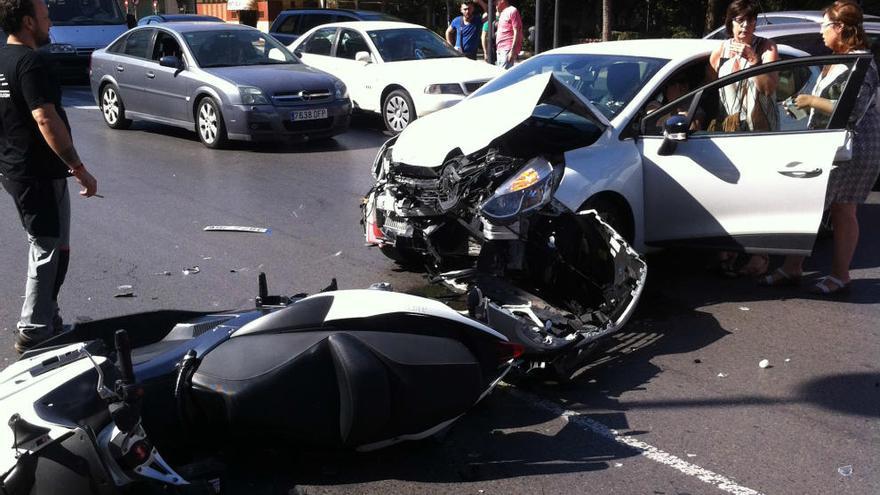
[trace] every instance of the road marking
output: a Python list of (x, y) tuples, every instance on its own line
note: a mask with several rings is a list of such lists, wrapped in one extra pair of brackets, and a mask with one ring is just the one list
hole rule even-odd
[(522, 391), (510, 386), (504, 386), (504, 390), (513, 396), (527, 403), (547, 411), (583, 429), (612, 441), (625, 445), (639, 451), (641, 455), (651, 460), (668, 466), (686, 475), (696, 478), (725, 492), (735, 495), (762, 495), (758, 491), (739, 485), (735, 481), (691, 463), (637, 439), (621, 434), (599, 422), (591, 419), (578, 412), (566, 410), (556, 403)]

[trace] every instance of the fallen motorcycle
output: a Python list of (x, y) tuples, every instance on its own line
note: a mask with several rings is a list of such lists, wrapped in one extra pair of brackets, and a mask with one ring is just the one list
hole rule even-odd
[[(204, 315), (146, 335), (117, 331), (113, 338), (76, 340), (86, 335), (63, 335), (68, 344), (48, 344), (25, 355), (0, 373), (0, 415), (8, 424), (0, 430), (0, 494), (153, 493), (216, 493), (208, 461), (229, 451), (247, 452), (270, 445), (371, 450), (403, 441), (424, 438), (443, 430), (489, 393), (521, 353), (521, 347), (490, 328), (434, 300), (383, 290), (336, 290), (334, 285), (315, 295), (269, 296), (262, 273), (256, 309)], [(145, 345), (131, 346), (133, 338)]]
[[(528, 369), (550, 369), (561, 378), (571, 378), (587, 363), (598, 342), (621, 329), (635, 309), (646, 281), (646, 264), (611, 224), (627, 225), (618, 218), (603, 219), (596, 204), (573, 212), (554, 196), (566, 174), (565, 151), (597, 140), (602, 127), (590, 125), (589, 112), (582, 112), (578, 97), (554, 78), (534, 80), (547, 86), (522, 86), (531, 92), (516, 93), (516, 114), (486, 122), (487, 129), (465, 133), (456, 149), (446, 149), (444, 139), (431, 139), (424, 130), (431, 126), (414, 125), (387, 142), (379, 151), (372, 169), (375, 182), (362, 203), (365, 240), (399, 263), (426, 267), (434, 279), (468, 294), (470, 314), (525, 347), (524, 363)], [(484, 105), (489, 115), (492, 101), (487, 97), (474, 101), (472, 106)]]

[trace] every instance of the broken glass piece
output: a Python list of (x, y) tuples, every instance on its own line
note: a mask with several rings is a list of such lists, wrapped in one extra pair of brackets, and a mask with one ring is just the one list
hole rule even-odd
[(267, 228), (258, 227), (242, 226), (228, 226), (214, 225), (212, 226), (207, 226), (203, 228), (203, 231), (225, 231), (238, 232), (261, 233), (266, 233), (270, 230)]
[(843, 476), (851, 476), (853, 473), (853, 466), (851, 465), (845, 465), (847, 466), (842, 466), (838, 468), (838, 473)]
[(200, 270), (199, 266), (194, 266), (192, 267), (183, 269), (182, 272), (184, 275), (195, 274), (200, 272)]

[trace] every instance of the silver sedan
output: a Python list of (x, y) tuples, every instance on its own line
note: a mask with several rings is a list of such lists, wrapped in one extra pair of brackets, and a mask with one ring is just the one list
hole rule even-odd
[(333, 76), (302, 64), (274, 39), (253, 28), (240, 25), (205, 23), (174, 23), (162, 25), (137, 27), (125, 33), (107, 47), (93, 52), (90, 71), (91, 89), (107, 125), (115, 129), (127, 128), (133, 119), (141, 119), (195, 130), (203, 144), (211, 148), (222, 147), (229, 139), (246, 141), (291, 139), (308, 140), (328, 137), (345, 131), (350, 123), (351, 105), (346, 86)]

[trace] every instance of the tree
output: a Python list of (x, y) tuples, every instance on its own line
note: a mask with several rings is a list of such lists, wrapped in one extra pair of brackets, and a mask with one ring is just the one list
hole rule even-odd
[(611, 32), (612, 0), (602, 0), (602, 37), (603, 41), (607, 41), (611, 40)]

